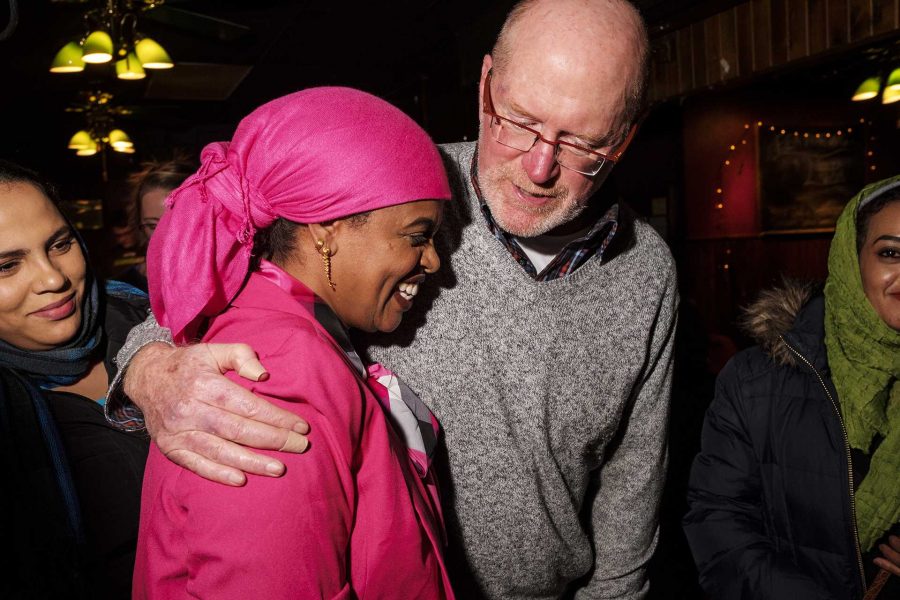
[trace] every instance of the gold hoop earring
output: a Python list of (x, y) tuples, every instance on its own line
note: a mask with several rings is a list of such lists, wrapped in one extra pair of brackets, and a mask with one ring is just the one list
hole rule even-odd
[(326, 246), (324, 240), (318, 240), (316, 243), (316, 248), (322, 257), (324, 270), (329, 284), (332, 290), (337, 289), (332, 279), (331, 256), (331, 249)]

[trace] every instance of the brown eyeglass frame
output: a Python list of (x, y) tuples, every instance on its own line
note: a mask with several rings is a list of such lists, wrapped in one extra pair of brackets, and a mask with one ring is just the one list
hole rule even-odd
[(638, 129), (641, 119), (636, 120), (630, 129), (624, 141), (610, 154), (604, 154), (586, 147), (568, 142), (556, 140), (548, 140), (542, 136), (540, 132), (508, 118), (498, 115), (495, 111), (492, 100), (490, 87), (492, 75), (492, 69), (486, 73), (484, 85), (482, 108), (483, 113), (493, 118), (507, 122), (536, 136), (535, 143), (539, 140), (556, 148), (560, 146), (567, 146), (597, 156), (606, 161), (617, 163), (630, 144)]

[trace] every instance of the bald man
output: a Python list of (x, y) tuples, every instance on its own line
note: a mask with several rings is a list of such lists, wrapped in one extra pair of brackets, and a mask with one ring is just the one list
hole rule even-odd
[[(435, 413), (445, 430), (444, 498), (454, 584), (460, 598), (641, 598), (647, 593), (646, 567), (656, 545), (658, 504), (664, 478), (666, 429), (677, 294), (673, 262), (666, 246), (647, 224), (632, 219), (626, 207), (602, 202), (596, 193), (630, 140), (643, 102), (648, 44), (643, 22), (631, 3), (620, 0), (535, 0), (518, 4), (508, 16), (492, 53), (483, 58), (479, 91), (479, 141), (442, 147), (455, 193), (439, 240), (444, 269), (421, 289), (414, 307), (394, 334), (368, 338), (369, 355), (398, 373)], [(243, 368), (251, 379), (261, 371), (247, 347), (197, 346), (176, 349), (155, 342), (144, 346), (127, 371), (125, 391), (144, 411), (147, 426), (160, 448), (176, 462), (210, 479), (239, 486), (248, 474), (278, 476), (282, 463), (249, 448), (304, 450), (306, 426), (218, 375), (222, 370)], [(151, 320), (134, 333), (122, 359), (145, 343), (167, 337)], [(133, 406), (110, 396), (111, 418), (141, 424)]]

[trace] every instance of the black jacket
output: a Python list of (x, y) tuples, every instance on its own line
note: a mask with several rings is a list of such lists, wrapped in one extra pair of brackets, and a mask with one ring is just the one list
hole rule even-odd
[[(56, 390), (36, 392), (21, 375), (7, 367), (0, 367), (0, 468), (5, 482), (0, 486), (0, 536), (7, 549), (0, 585), (0, 598), (38, 600), (72, 599), (111, 600), (129, 598), (138, 526), (141, 483), (149, 442), (143, 436), (117, 431), (107, 424), (101, 407), (95, 400)], [(138, 297), (105, 295), (103, 306), (103, 358), (110, 380), (116, 372), (113, 360), (131, 328), (147, 317), (148, 302)], [(67, 471), (78, 498), (80, 531), (72, 531), (65, 499), (67, 487), (60, 484), (58, 471)], [(53, 426), (40, 425), (48, 410)], [(46, 407), (38, 410), (36, 402)]]
[(693, 465), (688, 494), (689, 511), (683, 522), (700, 575), (701, 584), (712, 599), (858, 600), (863, 597), (864, 579), (862, 557), (858, 547), (852, 496), (854, 486), (850, 450), (839, 410), (837, 394), (830, 377), (824, 342), (824, 298), (808, 288), (793, 287), (766, 295), (747, 320), (761, 344), (735, 355), (719, 375), (715, 398), (707, 413), (702, 436), (702, 448)]

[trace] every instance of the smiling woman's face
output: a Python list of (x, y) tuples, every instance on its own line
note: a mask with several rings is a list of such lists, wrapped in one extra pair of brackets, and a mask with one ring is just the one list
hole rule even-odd
[(35, 186), (25, 182), (0, 183), (0, 339), (23, 350), (47, 350), (64, 344), (75, 336), (80, 326), (86, 274), (85, 258), (69, 226), (53, 203)]
[(391, 332), (399, 326), (404, 313), (412, 307), (419, 285), (427, 275), (436, 272), (441, 264), (433, 244), (433, 238), (442, 218), (442, 201), (420, 200), (372, 211), (365, 223), (359, 226), (342, 226), (335, 240), (335, 253), (333, 263), (335, 290), (324, 294), (326, 300), (345, 325), (365, 331)]
[(866, 238), (860, 250), (860, 270), (864, 292), (877, 313), (886, 324), (896, 331), (900, 331), (900, 201), (893, 201), (872, 216), (869, 222)]

